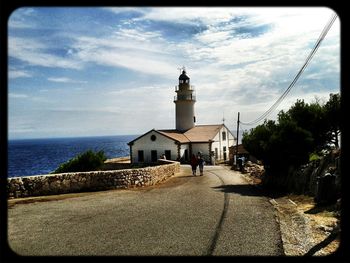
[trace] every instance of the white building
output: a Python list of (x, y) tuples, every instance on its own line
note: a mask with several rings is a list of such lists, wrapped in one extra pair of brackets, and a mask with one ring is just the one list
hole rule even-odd
[(194, 112), (194, 105), (196, 101), (195, 91), (190, 84), (190, 79), (187, 75), (184, 69), (179, 77), (179, 85), (174, 88), (177, 94), (174, 98), (176, 118), (176, 129), (166, 130), (157, 130), (153, 129), (128, 143), (130, 147), (130, 155), (132, 163), (150, 163), (157, 162), (161, 155), (165, 154), (166, 158), (172, 160), (177, 160), (185, 163), (190, 161), (191, 155), (199, 152), (203, 155), (206, 162), (212, 164), (216, 161), (224, 161), (229, 160), (229, 147), (235, 145), (236, 141), (234, 137), (227, 127), (223, 124), (211, 125), (195, 125), (196, 120)]

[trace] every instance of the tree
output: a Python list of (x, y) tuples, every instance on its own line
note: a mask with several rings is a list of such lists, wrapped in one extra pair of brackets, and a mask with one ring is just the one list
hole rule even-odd
[(326, 104), (322, 105), (318, 101), (308, 104), (302, 100), (298, 100), (287, 112), (279, 111), (277, 122), (265, 120), (263, 124), (251, 129), (249, 133), (243, 133), (242, 144), (252, 155), (263, 161), (265, 169), (265, 176), (263, 180), (268, 188), (277, 189), (288, 189), (288, 181), (286, 179), (292, 170), (297, 168), (309, 161), (311, 153), (316, 152), (324, 148), (332, 142), (338, 148), (338, 137), (340, 133), (340, 98), (339, 94), (331, 94), (329, 100)]
[(340, 94), (332, 94), (331, 92), (329, 101), (324, 105), (325, 115), (326, 122), (328, 127), (327, 134), (327, 142), (335, 145), (336, 148), (339, 148), (339, 142), (338, 138), (340, 134), (341, 103), (341, 99)]
[(298, 166), (306, 163), (309, 159), (309, 155), (313, 149), (313, 139), (312, 134), (308, 131), (298, 126), (295, 122), (291, 121), (285, 121), (277, 125), (275, 131), (272, 135), (269, 141), (269, 157), (272, 164), (280, 169), (289, 166)]
[(103, 151), (96, 152), (96, 153), (91, 150), (85, 151), (87, 152), (82, 153), (71, 159), (65, 163), (61, 164), (53, 173), (75, 172), (80, 172), (97, 170), (103, 165), (105, 160), (107, 159)]
[(244, 132), (242, 138), (242, 143), (244, 146), (244, 148), (258, 159), (266, 161), (267, 157), (266, 154), (268, 149), (269, 143), (270, 138), (276, 128), (276, 125), (274, 121), (270, 120), (269, 121), (265, 120), (263, 124), (251, 129), (249, 133), (248, 132)]
[(253, 155), (264, 162), (264, 165), (274, 170), (284, 170), (284, 167), (291, 165), (299, 165), (308, 161), (309, 155), (312, 151), (313, 141), (312, 134), (308, 131), (300, 127), (293, 121), (287, 118), (277, 124), (273, 121), (265, 121), (264, 124), (258, 126), (250, 131), (250, 133), (246, 133), (243, 135), (242, 142), (243, 146)]
[(294, 122), (299, 127), (311, 133), (313, 138), (313, 147), (317, 150), (322, 149), (327, 142), (327, 132), (328, 128), (325, 122), (325, 110), (323, 106), (316, 100), (316, 102), (308, 104), (303, 101), (305, 100), (298, 100), (285, 114), (282, 110), (278, 116), (279, 123), (283, 123), (285, 121), (290, 121)]
[(304, 102), (304, 100), (297, 100), (295, 104), (286, 112), (282, 111), (279, 112), (277, 122), (265, 120), (264, 124), (258, 126), (243, 134), (242, 143), (244, 147), (253, 155), (263, 161), (266, 173), (266, 178), (275, 185), (283, 187), (286, 182), (280, 179), (287, 176), (290, 170), (305, 164), (309, 161), (311, 153), (320, 151), (332, 143), (337, 147), (339, 146), (338, 137), (340, 133), (340, 94), (330, 94), (330, 100), (322, 106), (318, 100), (309, 104)]

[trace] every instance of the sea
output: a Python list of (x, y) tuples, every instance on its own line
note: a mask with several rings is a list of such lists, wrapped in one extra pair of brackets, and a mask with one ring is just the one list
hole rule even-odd
[(105, 136), (87, 137), (65, 138), (31, 139), (24, 139), (8, 140), (8, 177), (16, 177), (36, 175), (48, 174), (60, 166), (59, 165), (88, 150), (97, 151), (103, 150), (108, 159), (120, 157), (129, 156), (129, 146), (126, 144), (139, 136), (137, 135), (122, 135), (118, 136)]

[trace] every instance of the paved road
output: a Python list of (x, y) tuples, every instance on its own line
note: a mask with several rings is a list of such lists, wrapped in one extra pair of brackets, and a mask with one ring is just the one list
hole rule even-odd
[(283, 254), (279, 227), (275, 219), (274, 210), (267, 198), (262, 196), (237, 173), (222, 166), (206, 166), (204, 176), (192, 176), (189, 166), (182, 166), (181, 173), (158, 186), (129, 190), (120, 190), (50, 197), (44, 202), (38, 202), (10, 205), (8, 216), (8, 238), (11, 249), (21, 255), (88, 255), (110, 256), (133, 255), (183, 255), (188, 256), (211, 255), (242, 256), (271, 256)]

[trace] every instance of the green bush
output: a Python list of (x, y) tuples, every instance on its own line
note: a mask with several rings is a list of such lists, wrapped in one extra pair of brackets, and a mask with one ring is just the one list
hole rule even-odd
[(321, 156), (319, 155), (315, 152), (314, 152), (310, 154), (309, 159), (310, 162), (315, 161), (321, 159)]
[(102, 151), (94, 152), (91, 150), (89, 150), (85, 152), (80, 154), (66, 162), (60, 165), (53, 173), (75, 172), (80, 172), (97, 170), (100, 169), (106, 159), (107, 159), (104, 152)]

